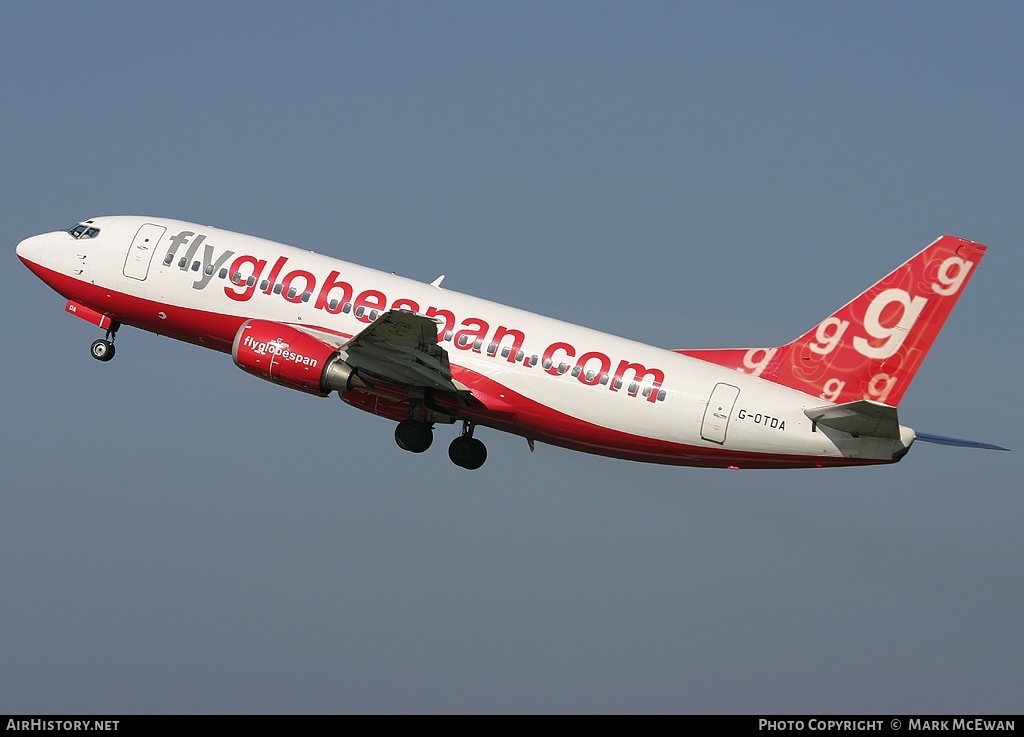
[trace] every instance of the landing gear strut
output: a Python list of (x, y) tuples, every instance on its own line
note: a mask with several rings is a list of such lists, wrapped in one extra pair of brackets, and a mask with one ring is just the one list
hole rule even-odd
[(106, 335), (104, 339), (99, 339), (93, 342), (90, 350), (92, 357), (100, 361), (105, 362), (109, 361), (115, 356), (115, 351), (114, 340), (116, 336), (116, 327), (106, 330)]
[(486, 460), (487, 454), (485, 445), (479, 440), (472, 437), (474, 426), (470, 421), (464, 421), (461, 435), (451, 442), (449, 449), (449, 457), (454, 464), (468, 470), (474, 470), (480, 468)]
[(430, 424), (416, 420), (408, 419), (398, 423), (395, 430), (395, 440), (399, 447), (410, 452), (421, 453), (427, 450), (432, 443), (433, 437), (432, 428)]

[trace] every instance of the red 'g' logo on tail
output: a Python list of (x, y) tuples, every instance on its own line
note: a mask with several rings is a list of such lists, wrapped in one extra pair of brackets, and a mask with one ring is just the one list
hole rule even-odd
[(867, 399), (895, 406), (899, 402), (986, 250), (984, 245), (947, 235), (943, 236), (793, 342), (777, 348), (706, 350), (680, 350), (686, 354), (749, 373), (838, 404)]

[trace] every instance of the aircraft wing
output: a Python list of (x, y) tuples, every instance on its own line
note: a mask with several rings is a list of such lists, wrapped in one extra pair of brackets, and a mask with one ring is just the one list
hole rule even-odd
[(453, 382), (447, 353), (439, 344), (437, 338), (438, 325), (433, 319), (405, 310), (389, 310), (341, 347), (341, 358), (361, 373), (397, 385), (429, 388), (465, 396), (469, 393)]

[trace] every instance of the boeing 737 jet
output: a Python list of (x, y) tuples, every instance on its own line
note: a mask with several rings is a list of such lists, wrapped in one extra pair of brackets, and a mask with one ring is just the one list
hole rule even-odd
[(259, 378), (323, 398), (335, 391), (346, 404), (396, 422), (395, 438), (400, 448), (419, 454), (431, 446), (435, 425), (461, 426), (449, 447), (450, 460), (464, 469), (480, 468), (487, 450), (474, 432), (480, 425), (557, 446), (634, 461), (723, 468), (810, 468), (891, 463), (901, 460), (916, 440), (997, 449), (992, 445), (917, 433), (899, 422), (896, 409), (936, 336), (985, 254), (986, 246), (947, 235), (940, 238), (788, 345), (742, 349), (663, 349), (444, 289), (441, 276), (429, 285), (278, 243), (202, 225), (163, 218), (116, 216), (85, 220), (71, 228), (28, 238), (17, 246), (18, 257), (38, 277), (67, 300), (66, 311), (107, 331), (91, 348), (93, 358), (110, 361), (118, 328), (125, 324), (230, 354), (238, 367)]

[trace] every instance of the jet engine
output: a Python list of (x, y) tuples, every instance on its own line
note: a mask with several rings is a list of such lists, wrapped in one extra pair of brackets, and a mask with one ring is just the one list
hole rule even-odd
[(340, 359), (337, 348), (291, 326), (271, 321), (250, 319), (239, 328), (232, 345), (232, 356), (236, 365), (244, 371), (265, 380), (318, 396), (326, 396), (333, 390), (343, 392), (366, 385), (354, 372), (352, 367)]

